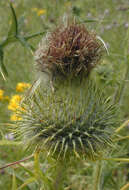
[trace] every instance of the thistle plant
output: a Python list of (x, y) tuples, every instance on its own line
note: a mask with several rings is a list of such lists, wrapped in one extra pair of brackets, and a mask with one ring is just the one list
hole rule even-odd
[(24, 111), (22, 111), (20, 116), (23, 120), (18, 121), (16, 127), (16, 131), (25, 144), (38, 146), (41, 150), (45, 145), (49, 153), (58, 157), (69, 157), (65, 156), (74, 153), (78, 158), (82, 155), (94, 160), (100, 156), (106, 147), (111, 146), (111, 138), (113, 127), (117, 125), (115, 114), (116, 116), (116, 108), (107, 97), (105, 97), (101, 91), (95, 85), (93, 81), (90, 81), (89, 75), (92, 69), (100, 60), (103, 50), (101, 43), (96, 39), (96, 35), (88, 31), (83, 24), (77, 24), (74, 22), (70, 23), (68, 22), (66, 26), (61, 26), (57, 28), (45, 38), (36, 53), (36, 64), (40, 71), (47, 73), (43, 76), (48, 76), (48, 81), (37, 88), (31, 98), (29, 98), (22, 104)]
[[(17, 139), (22, 141), (25, 147), (30, 147), (39, 151), (45, 151), (47, 156), (51, 156), (60, 161), (62, 165), (73, 158), (80, 159), (86, 159), (92, 161), (101, 160), (108, 151), (113, 146), (112, 139), (113, 133), (118, 123), (117, 105), (113, 104), (112, 98), (107, 97), (102, 89), (100, 89), (90, 75), (93, 68), (99, 63), (104, 51), (103, 44), (97, 38), (95, 33), (91, 32), (82, 24), (78, 24), (74, 21), (67, 20), (67, 23), (58, 27), (53, 31), (45, 36), (40, 44), (38, 49), (35, 54), (36, 67), (41, 74), (42, 78), (38, 84), (34, 84), (29, 96), (24, 99), (21, 105), (22, 109), (18, 110), (17, 114), (21, 119), (15, 123), (15, 128), (13, 129)], [(94, 190), (98, 189), (99, 180), (101, 172), (101, 164), (99, 163), (95, 170), (96, 170), (94, 178)], [(57, 188), (57, 178), (53, 186)], [(61, 189), (60, 185), (58, 185), (58, 189)], [(60, 176), (61, 174), (56, 175)]]

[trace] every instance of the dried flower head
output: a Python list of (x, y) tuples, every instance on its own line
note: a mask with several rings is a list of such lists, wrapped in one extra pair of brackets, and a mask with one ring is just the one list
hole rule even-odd
[(96, 38), (95, 34), (91, 32), (89, 32), (83, 24), (78, 24), (74, 22), (68, 22), (67, 25), (61, 25), (58, 27), (44, 38), (42, 43), (37, 51), (35, 56), (36, 58), (37, 64), (39, 67), (41, 71), (50, 71), (54, 76), (59, 75), (67, 75), (72, 74), (73, 76), (78, 75), (83, 72), (84, 73), (89, 74), (89, 73), (93, 67), (94, 68), (100, 59), (103, 51), (103, 47), (102, 46)]

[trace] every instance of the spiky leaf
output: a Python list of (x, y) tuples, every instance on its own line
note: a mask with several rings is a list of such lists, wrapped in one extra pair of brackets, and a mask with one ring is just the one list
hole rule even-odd
[(13, 37), (11, 36), (16, 36), (18, 32), (18, 28), (17, 19), (14, 8), (13, 7), (11, 3), (10, 4), (11, 11), (12, 17), (12, 21), (10, 29), (8, 33), (8, 38)]

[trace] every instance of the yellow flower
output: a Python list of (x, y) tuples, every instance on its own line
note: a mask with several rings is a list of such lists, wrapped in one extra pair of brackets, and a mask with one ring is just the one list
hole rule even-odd
[(16, 111), (16, 110), (21, 108), (20, 107), (19, 105), (22, 98), (20, 95), (16, 95), (12, 96), (12, 97), (9, 103), (8, 108), (9, 110)]
[(4, 96), (3, 98), (4, 91), (0, 89), (0, 100), (3, 100)]
[(30, 87), (31, 85), (28, 83), (21, 82), (17, 84), (16, 89), (17, 92), (24, 92), (25, 89)]
[(13, 121), (17, 121), (23, 119), (15, 114), (13, 114), (12, 116), (11, 114), (10, 120)]
[(40, 16), (41, 15), (46, 14), (46, 9), (41, 9), (37, 11), (37, 15)]

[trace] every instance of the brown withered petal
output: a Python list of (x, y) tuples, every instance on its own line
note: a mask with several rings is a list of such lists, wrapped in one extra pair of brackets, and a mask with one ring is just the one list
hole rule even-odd
[(67, 75), (72, 74), (73, 76), (78, 75), (83, 72), (87, 73), (88, 75), (92, 68), (94, 68), (99, 61), (102, 55), (103, 49), (101, 44), (97, 41), (96, 36), (96, 35), (91, 32), (89, 32), (83, 24), (77, 24), (73, 22), (72, 23), (68, 23), (67, 26), (61, 25), (58, 27), (52, 32), (46, 36), (39, 48), (36, 52), (36, 62), (41, 71), (49, 71), (54, 75)]

